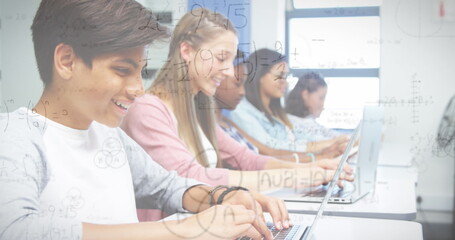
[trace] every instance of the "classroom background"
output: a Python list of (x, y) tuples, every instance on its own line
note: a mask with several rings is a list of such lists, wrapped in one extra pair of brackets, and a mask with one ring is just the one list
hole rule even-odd
[[(239, 48), (247, 53), (264, 47), (277, 50), (288, 56), (291, 69), (290, 88), (300, 74), (309, 69), (319, 70), (326, 78), (330, 89), (327, 97), (326, 112), (319, 121), (327, 126), (342, 129), (349, 129), (358, 118), (364, 105), (372, 104), (381, 105), (385, 108), (385, 118), (384, 143), (381, 151), (383, 164), (402, 166), (411, 166), (410, 171), (418, 171), (418, 183), (416, 187), (417, 221), (423, 224), (425, 239), (451, 239), (454, 193), (455, 139), (446, 149), (438, 146), (437, 137), (440, 125), (446, 106), (455, 94), (455, 0), (366, 0), (362, 1), (274, 0), (215, 0), (211, 1), (183, 0), (140, 0), (143, 5), (152, 9), (163, 24), (172, 27), (185, 12), (199, 6), (208, 7), (226, 15), (233, 21), (239, 31)], [(38, 74), (33, 51), (30, 28), (39, 0), (0, 0), (0, 113), (10, 112), (21, 106), (31, 107), (36, 104), (43, 87)], [(149, 85), (154, 72), (164, 63), (167, 53), (167, 43), (158, 43), (150, 48), (149, 55), (150, 59), (144, 78), (144, 84)]]

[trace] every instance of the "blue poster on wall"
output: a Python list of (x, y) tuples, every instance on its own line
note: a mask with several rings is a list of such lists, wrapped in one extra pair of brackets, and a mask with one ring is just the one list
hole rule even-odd
[(250, 15), (250, 0), (188, 0), (188, 11), (192, 11), (194, 9), (203, 7), (211, 10), (216, 13), (220, 13), (229, 18), (229, 19), (237, 30), (239, 37), (239, 50), (243, 51), (248, 55), (253, 43), (250, 40), (250, 25), (251, 20)]

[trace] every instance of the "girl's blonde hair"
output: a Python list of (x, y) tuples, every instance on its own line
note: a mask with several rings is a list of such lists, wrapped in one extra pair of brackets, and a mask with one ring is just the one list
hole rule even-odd
[(215, 105), (212, 97), (204, 95), (201, 91), (193, 98), (191, 83), (188, 75), (188, 65), (182, 57), (180, 53), (180, 44), (184, 42), (188, 43), (194, 50), (199, 51), (201, 45), (217, 37), (222, 31), (230, 31), (237, 34), (231, 22), (221, 14), (212, 11), (204, 8), (198, 8), (184, 15), (182, 19), (178, 22), (172, 36), (167, 61), (157, 74), (156, 78), (150, 87), (146, 92), (157, 96), (162, 99), (166, 99), (172, 102), (174, 114), (178, 122), (178, 128), (179, 136), (196, 155), (197, 161), (203, 166), (208, 167), (209, 165), (207, 157), (204, 153), (202, 138), (198, 129), (198, 123), (216, 151), (218, 158), (217, 167), (221, 167), (216, 136), (216, 126), (214, 112)]

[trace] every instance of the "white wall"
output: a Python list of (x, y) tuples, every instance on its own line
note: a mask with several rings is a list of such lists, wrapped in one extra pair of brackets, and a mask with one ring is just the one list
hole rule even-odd
[[(153, 13), (166, 12), (172, 12), (173, 19), (172, 24), (166, 24), (167, 27), (173, 29), (180, 18), (186, 13), (187, 7), (187, 0), (169, 0), (165, 1), (147, 0), (136, 0), (146, 7), (152, 9)], [(148, 68), (152, 68), (157, 69), (161, 68), (165, 62), (168, 54), (169, 46), (168, 42), (156, 42), (149, 48), (148, 53)]]
[(39, 4), (39, 1), (33, 0), (17, 0), (13, 1), (3, 1), (0, 9), (2, 20), (2, 33), (0, 43), (2, 78), (1, 96), (7, 107), (3, 103), (0, 111), (12, 111), (21, 106), (28, 106), (33, 107), (39, 98), (43, 88), (43, 85), (39, 77), (35, 60), (30, 27)]
[(252, 53), (255, 49), (266, 48), (275, 49), (280, 52), (280, 43), (282, 47), (281, 53), (285, 54), (285, 17), (286, 5), (284, 0), (266, 0), (268, 1), (250, 0), (251, 8), (251, 49)]
[[(1, 75), (2, 69), (2, 33), (2, 27), (1, 27), (3, 20), (3, 14), (1, 9), (4, 9), (3, 3), (4, 2), (0, 1), (0, 73)], [(0, 76), (0, 113), (3, 112), (2, 93), (2, 77)]]
[[(418, 103), (414, 106), (391, 106), (386, 109), (386, 113), (397, 117), (397, 124), (388, 126), (385, 141), (395, 144), (403, 144), (409, 147), (414, 159), (414, 165), (418, 167), (419, 173), (419, 181), (416, 191), (423, 198), (422, 207), (426, 209), (449, 210), (453, 207), (454, 157), (437, 157), (431, 150), (437, 150), (434, 139), (444, 109), (448, 101), (455, 92), (455, 22), (442, 22), (434, 12), (433, 4), (437, 1), (425, 0), (418, 1), (408, 0), (396, 1), (384, 0), (381, 9), (382, 34), (381, 57), (381, 99), (394, 97), (398, 100), (419, 97), (423, 98), (423, 103)], [(412, 95), (413, 79), (416, 93)]]

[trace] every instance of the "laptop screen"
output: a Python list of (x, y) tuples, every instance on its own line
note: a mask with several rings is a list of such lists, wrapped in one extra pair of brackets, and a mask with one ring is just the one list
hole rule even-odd
[(359, 134), (360, 128), (360, 124), (358, 124), (358, 125), (353, 133), (349, 142), (340, 161), (333, 178), (332, 179), (329, 183), (329, 187), (316, 215), (312, 225), (311, 226), (308, 232), (305, 234), (304, 239), (310, 239), (311, 235), (315, 228), (319, 218), (321, 217), (330, 197), (331, 197), (333, 191), (335, 186), (336, 185), (342, 171), (343, 167), (347, 160), (350, 154), (351, 149), (356, 141)]

